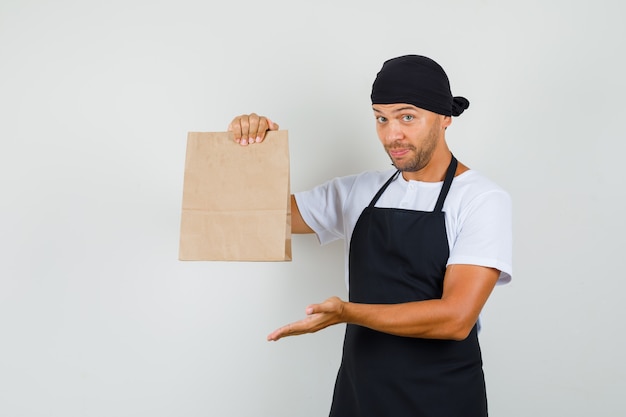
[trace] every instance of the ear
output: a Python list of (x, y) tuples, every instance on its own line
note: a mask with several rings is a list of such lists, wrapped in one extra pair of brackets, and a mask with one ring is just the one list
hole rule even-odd
[(451, 125), (452, 121), (452, 117), (450, 116), (442, 116), (442, 119), (441, 126), (444, 130), (448, 128), (447, 127)]

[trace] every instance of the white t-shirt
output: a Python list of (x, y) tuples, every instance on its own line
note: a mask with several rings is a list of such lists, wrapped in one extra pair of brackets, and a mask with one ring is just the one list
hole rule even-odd
[[(497, 185), (474, 170), (469, 170), (454, 178), (443, 206), (450, 252), (447, 264), (469, 264), (495, 268), (500, 271), (499, 284), (509, 283), (512, 275), (512, 209), (510, 195)], [(369, 204), (376, 193), (393, 174), (395, 169), (380, 172), (370, 171), (355, 175), (336, 178), (308, 191), (295, 193), (299, 210), (306, 224), (314, 230), (321, 244), (344, 238), (346, 258), (345, 278), (348, 285), (348, 265), (349, 241), (356, 223), (364, 208)], [(423, 211), (433, 211), (442, 186), (442, 182), (407, 181), (400, 175), (388, 187), (377, 202), (376, 207), (409, 209)]]

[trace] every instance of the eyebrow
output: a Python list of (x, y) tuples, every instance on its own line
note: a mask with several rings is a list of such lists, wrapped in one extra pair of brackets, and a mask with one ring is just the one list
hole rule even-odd
[[(412, 106), (405, 106), (407, 107), (403, 107), (393, 110), (392, 113), (396, 113), (408, 110), (416, 111), (416, 108)], [(377, 109), (378, 108), (373, 107), (373, 110), (378, 113), (383, 113), (382, 111)]]

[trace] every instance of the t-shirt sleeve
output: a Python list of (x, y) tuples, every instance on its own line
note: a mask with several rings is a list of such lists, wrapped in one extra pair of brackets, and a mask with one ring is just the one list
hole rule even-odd
[(298, 192), (294, 194), (301, 215), (306, 224), (315, 232), (321, 244), (329, 243), (336, 240), (345, 238), (344, 219), (343, 209), (356, 179), (356, 175), (346, 177), (336, 178), (307, 191)]
[(512, 203), (509, 194), (503, 190), (499, 189), (484, 193), (476, 197), (464, 208), (463, 215), (459, 220), (459, 229), (456, 240), (452, 246), (450, 256), (447, 264), (468, 264), (495, 268), (501, 271), (498, 283), (503, 284), (509, 282), (512, 276)]

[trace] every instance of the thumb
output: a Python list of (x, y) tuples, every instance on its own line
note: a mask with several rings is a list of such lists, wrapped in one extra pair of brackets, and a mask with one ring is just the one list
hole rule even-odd
[(267, 118), (269, 126), (269, 130), (273, 131), (278, 130), (279, 130), (279, 125), (271, 120), (272, 119)]

